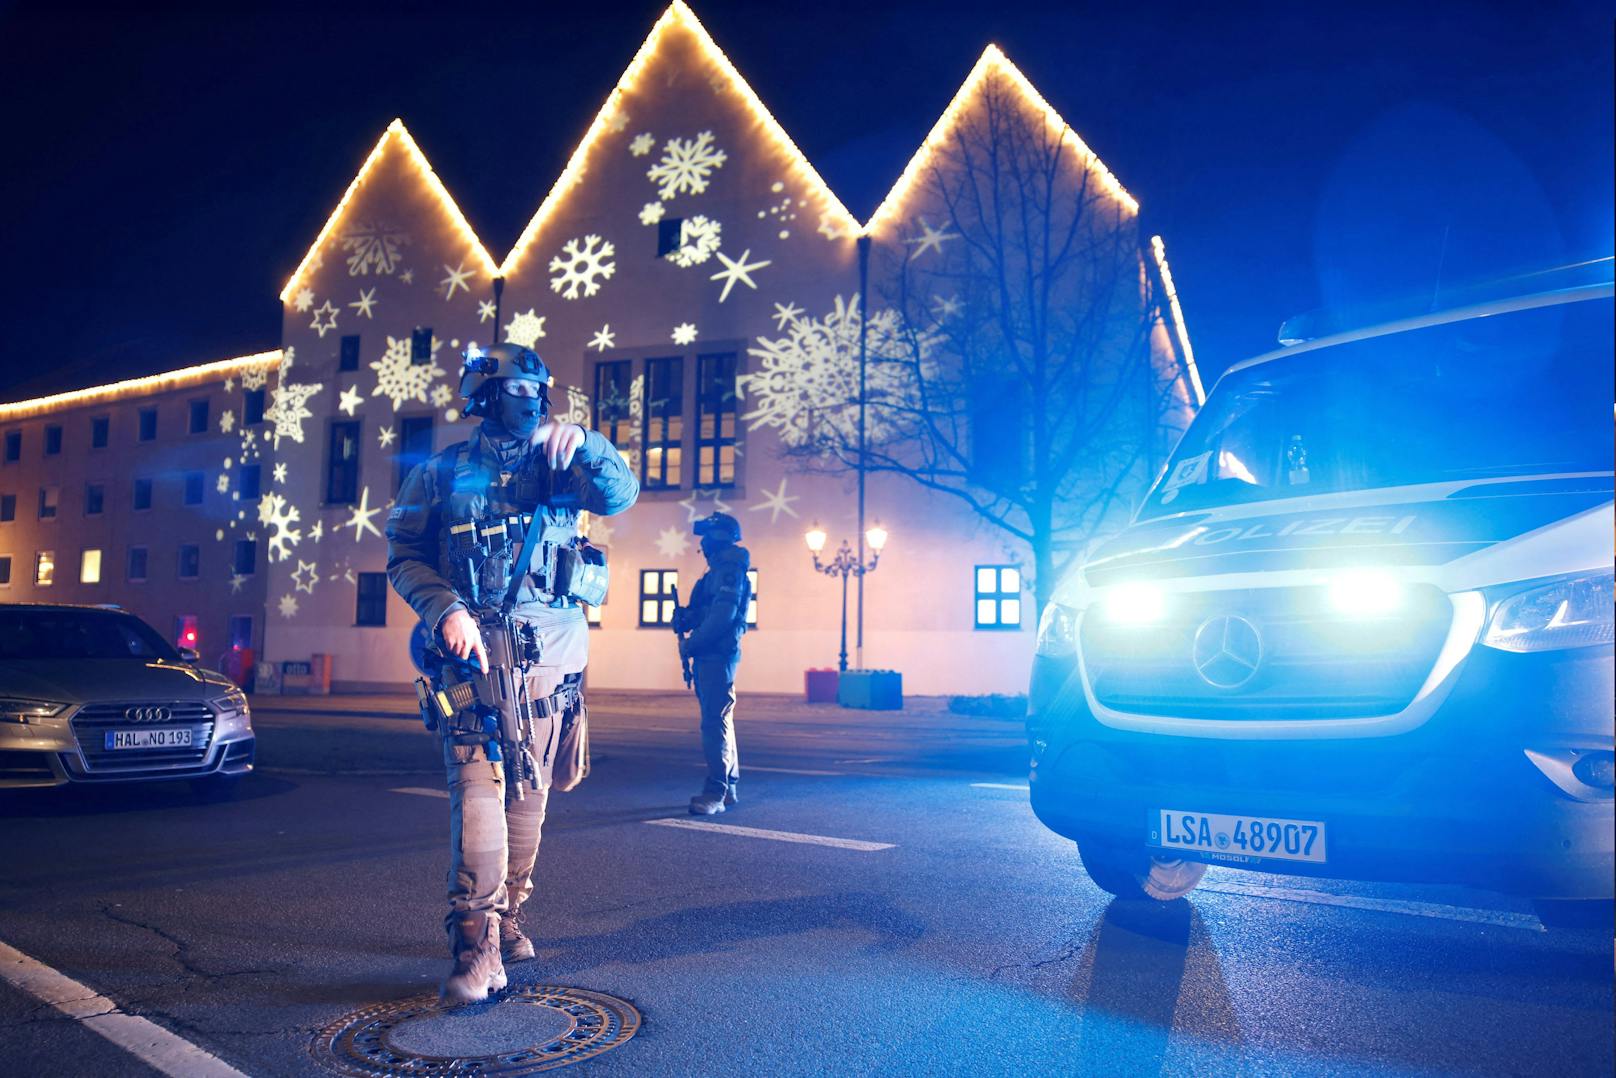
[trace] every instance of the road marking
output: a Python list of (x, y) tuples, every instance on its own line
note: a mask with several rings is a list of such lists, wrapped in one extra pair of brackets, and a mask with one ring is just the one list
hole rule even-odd
[(1024, 785), (984, 782), (970, 783), (973, 788), (1017, 791), (1020, 792), (1030, 792), (1030, 785)]
[(876, 757), (874, 758), (865, 758), (836, 760), (835, 763), (840, 764), (864, 764), (888, 762), (892, 759), (885, 757)]
[(389, 792), (447, 799), (449, 795), (448, 791), (443, 789), (406, 787), (393, 789)]
[(17, 988), (72, 1018), (165, 1075), (212, 1078), (247, 1078), (244, 1074), (205, 1050), (145, 1018), (123, 1012), (115, 1002), (0, 941), (0, 976)]
[(844, 776), (845, 772), (826, 770), (798, 769), (775, 767), (768, 767), (753, 765), (749, 765), (743, 770), (759, 772), (787, 774), (805, 776)]
[(1537, 932), (1547, 931), (1535, 915), (1511, 911), (1482, 909), (1406, 900), (1381, 899), (1332, 893), (1307, 889), (1276, 888), (1220, 882), (1215, 884), (1203, 884), (1195, 890), (1230, 895), (1397, 914), (1522, 929)]
[(865, 852), (872, 852), (894, 848), (894, 844), (813, 835), (706, 822), (677, 817), (648, 820), (643, 822), (654, 825), (711, 832), (794, 843), (819, 845)]

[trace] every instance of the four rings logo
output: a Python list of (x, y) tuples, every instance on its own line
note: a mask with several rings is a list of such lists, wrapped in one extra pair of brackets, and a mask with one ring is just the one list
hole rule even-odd
[(1192, 662), (1197, 673), (1208, 684), (1219, 689), (1237, 689), (1250, 682), (1255, 675), (1263, 657), (1262, 639), (1257, 629), (1251, 622), (1237, 615), (1218, 615), (1205, 620), (1195, 633), (1192, 648)]
[(168, 722), (173, 716), (172, 708), (153, 704), (127, 707), (123, 716), (130, 721), (139, 723), (150, 722)]

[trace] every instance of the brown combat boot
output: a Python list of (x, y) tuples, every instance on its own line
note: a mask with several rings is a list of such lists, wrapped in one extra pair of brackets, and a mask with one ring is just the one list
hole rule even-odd
[(500, 919), (499, 936), (501, 956), (505, 962), (517, 962), (535, 959), (535, 946), (520, 928), (515, 910)]
[(450, 934), (453, 963), (451, 970), (440, 987), (440, 1002), (452, 1006), (485, 1001), (491, 993), (505, 989), (507, 981), (500, 955), (498, 917), (492, 914), (469, 914), (459, 918), (451, 925)]

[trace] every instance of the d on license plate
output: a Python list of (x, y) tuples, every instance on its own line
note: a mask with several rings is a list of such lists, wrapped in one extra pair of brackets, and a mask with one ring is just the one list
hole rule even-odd
[(1326, 862), (1326, 843), (1325, 824), (1321, 821), (1213, 814), (1160, 809), (1151, 829), (1150, 845), (1209, 855), (1214, 859), (1245, 860), (1249, 857), (1322, 863)]
[(105, 731), (105, 746), (106, 750), (187, 747), (192, 745), (192, 729), (188, 728), (112, 730)]

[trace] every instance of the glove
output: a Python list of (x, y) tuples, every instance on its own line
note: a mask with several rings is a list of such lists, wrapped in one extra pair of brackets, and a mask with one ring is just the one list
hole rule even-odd
[(693, 658), (688, 638), (680, 638), (678, 647), (681, 660)]

